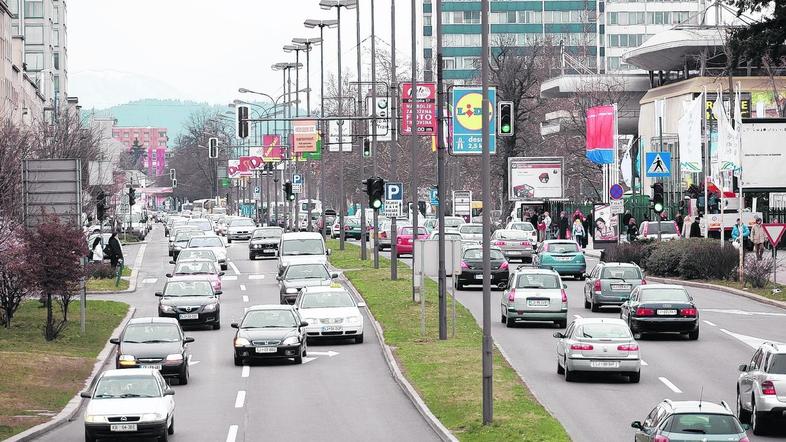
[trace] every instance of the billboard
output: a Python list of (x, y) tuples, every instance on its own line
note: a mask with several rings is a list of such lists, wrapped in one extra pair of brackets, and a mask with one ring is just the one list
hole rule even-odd
[(742, 186), (745, 191), (756, 189), (774, 191), (786, 188), (786, 179), (781, 175), (786, 168), (786, 151), (783, 147), (783, 141), (786, 137), (786, 119), (743, 119), (741, 132), (742, 172)]
[(508, 161), (508, 199), (514, 201), (520, 201), (554, 199), (563, 198), (564, 193), (563, 186), (563, 179), (564, 157), (510, 157)]
[(414, 101), (412, 97), (412, 83), (403, 83), (402, 88), (400, 113), (402, 118), (401, 135), (407, 135), (411, 134), (412, 123), (411, 123), (413, 100), (416, 107), (417, 131), (418, 135), (429, 135), (436, 134), (436, 83), (417, 83), (417, 92)]
[(484, 110), (483, 105), (482, 88), (477, 86), (454, 86), (452, 93), (452, 104), (451, 108), (452, 118), (452, 151), (453, 155), (466, 154), (482, 155), (482, 128), (484, 115), (489, 119), (489, 149), (491, 154), (496, 154), (496, 88), (492, 87), (488, 88), (488, 109)]
[(594, 207), (593, 222), (595, 223), (594, 230), (594, 242), (617, 242), (619, 235), (619, 225), (618, 227), (619, 216), (612, 214), (611, 206), (607, 204), (596, 204)]

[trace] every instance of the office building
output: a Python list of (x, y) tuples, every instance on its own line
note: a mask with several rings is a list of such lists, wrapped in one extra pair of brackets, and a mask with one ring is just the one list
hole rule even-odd
[(147, 171), (148, 176), (153, 177), (164, 175), (166, 168), (166, 158), (168, 137), (166, 128), (136, 127), (112, 127), (112, 138), (120, 142), (130, 151), (136, 146), (141, 146), (142, 152), (143, 164)]
[(13, 35), (13, 15), (5, 0), (0, 0), (0, 115), (18, 124), (29, 124), (43, 115), (45, 102), (36, 82), (23, 69), (24, 45), (22, 37)]

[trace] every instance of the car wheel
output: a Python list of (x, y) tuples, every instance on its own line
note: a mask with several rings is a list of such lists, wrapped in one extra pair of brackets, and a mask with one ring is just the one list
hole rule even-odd
[(507, 321), (505, 315), (503, 314), (501, 314), (501, 322), (502, 324), (506, 324)]
[(185, 362), (186, 366), (184, 372), (179, 375), (178, 380), (179, 385), (187, 385), (189, 380), (189, 372), (187, 364), (187, 362)]
[(639, 383), (640, 381), (640, 372), (633, 372), (629, 374), (628, 373), (629, 381), (632, 383)]
[(594, 302), (594, 298), (591, 298), (590, 301), (590, 310), (593, 312), (597, 312), (600, 310), (600, 306), (596, 303)]
[(220, 330), (221, 326), (220, 322), (218, 322), (212, 326), (213, 330)]
[(567, 326), (567, 320), (562, 320), (554, 322), (557, 324), (558, 328), (566, 328)]
[(294, 359), (295, 364), (302, 364), (303, 362), (303, 357), (304, 349), (302, 346), (298, 356), (297, 355)]
[(86, 433), (85, 434), (85, 442), (95, 442), (97, 439), (93, 437)]
[(699, 329), (696, 329), (696, 330), (689, 333), (688, 334), (688, 338), (691, 340), (698, 340), (699, 336)]
[(235, 354), (234, 357), (234, 365), (237, 366), (242, 366), (243, 364), (243, 358)]
[(168, 434), (169, 433), (165, 432), (160, 436), (158, 437), (158, 441), (161, 442), (167, 442), (168, 440)]
[(564, 369), (559, 363), (559, 361), (557, 361), (557, 374), (562, 375), (565, 373)]
[(362, 332), (360, 335), (355, 337), (355, 343), (360, 344), (362, 344), (364, 341), (364, 336)]
[(758, 413), (755, 401), (752, 401), (751, 418), (751, 424), (752, 430), (754, 435), (763, 435), (766, 431), (766, 425), (764, 421), (765, 417), (764, 413)]
[(585, 274), (582, 273), (578, 275), (577, 274), (576, 279), (577, 279), (581, 281), (584, 281), (586, 278)]
[(463, 285), (458, 279), (456, 279), (454, 285), (455, 289), (458, 290), (462, 290), (464, 286)]
[(506, 319), (505, 323), (507, 328), (513, 328), (515, 325), (515, 320), (508, 317), (506, 317)]
[(565, 380), (568, 382), (574, 382), (576, 379), (576, 374), (575, 372), (570, 370), (567, 364), (567, 361), (565, 361), (564, 369), (565, 375)]
[(584, 308), (586, 309), (590, 309), (591, 305), (589, 301), (585, 295), (584, 302)]
[(227, 237), (227, 243), (231, 243), (232, 242), (231, 238)]
[(740, 422), (744, 424), (749, 424), (751, 420), (751, 413), (743, 408), (741, 401), (742, 399), (738, 391), (737, 398), (737, 415)]
[(255, 256), (251, 254), (249, 254), (249, 260), (254, 260), (255, 258)]
[(167, 433), (170, 435), (174, 434), (175, 429), (174, 425), (175, 421), (174, 420), (174, 416), (173, 416), (170, 423), (169, 427), (167, 429)]

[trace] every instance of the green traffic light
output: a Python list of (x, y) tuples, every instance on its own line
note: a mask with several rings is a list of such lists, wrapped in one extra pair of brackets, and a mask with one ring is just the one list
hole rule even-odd
[(654, 206), (654, 210), (656, 213), (660, 213), (664, 211), (663, 210), (664, 208), (662, 203), (655, 203)]
[(506, 124), (502, 125), (501, 129), (503, 133), (510, 133), (511, 128), (510, 125)]
[(373, 201), (372, 206), (374, 209), (378, 209), (382, 206), (382, 202), (379, 200), (377, 199)]

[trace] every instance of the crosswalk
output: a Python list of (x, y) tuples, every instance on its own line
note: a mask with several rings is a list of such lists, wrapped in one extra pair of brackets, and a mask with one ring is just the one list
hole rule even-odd
[[(252, 280), (261, 280), (265, 279), (265, 274), (249, 274), (247, 275), (226, 275), (222, 277), (222, 281)], [(151, 284), (155, 284), (159, 282), (159, 278), (146, 278), (142, 280), (142, 284), (146, 284), (147, 285)]]

